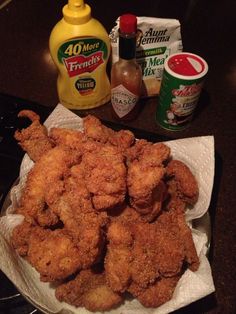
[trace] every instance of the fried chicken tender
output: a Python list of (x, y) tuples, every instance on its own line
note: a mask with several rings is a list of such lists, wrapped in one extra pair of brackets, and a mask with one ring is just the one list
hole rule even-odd
[(167, 190), (166, 185), (163, 180), (161, 180), (156, 188), (154, 189), (152, 199), (153, 197), (153, 205), (152, 210), (145, 214), (142, 214), (142, 218), (146, 221), (151, 222), (155, 220), (156, 218), (160, 213), (162, 209), (162, 206), (167, 194)]
[(84, 170), (84, 176), (86, 184), (87, 190), (91, 193), (92, 197), (92, 201), (93, 205), (96, 210), (109, 210), (109, 209), (119, 205), (124, 202), (126, 193), (126, 168), (123, 155), (114, 147), (110, 145), (104, 145), (99, 151), (95, 151), (91, 153), (84, 154), (82, 158), (82, 163)]
[(187, 204), (183, 198), (181, 198), (181, 194), (179, 192), (178, 185), (174, 177), (166, 181), (167, 193), (166, 200), (164, 206), (166, 210), (175, 210), (185, 212), (185, 210), (187, 206)]
[(60, 128), (54, 127), (50, 129), (49, 136), (52, 141), (55, 145), (62, 145), (68, 147), (72, 149), (81, 150), (82, 152), (82, 145), (85, 140), (84, 135), (83, 133), (77, 130), (72, 129)]
[(46, 200), (52, 210), (60, 219), (63, 223), (64, 227), (74, 240), (79, 250), (81, 257), (81, 263), (83, 269), (90, 266), (98, 260), (102, 252), (104, 244), (104, 233), (103, 228), (108, 222), (107, 214), (105, 212), (101, 213), (97, 213), (92, 206), (90, 194), (86, 188), (81, 170), (80, 164), (72, 167), (68, 175), (64, 180), (60, 190), (57, 186), (51, 186), (46, 193)]
[(53, 141), (54, 145), (64, 146), (70, 148), (70, 149), (79, 151), (81, 154), (85, 154), (89, 152), (93, 152), (98, 151), (103, 148), (104, 143), (96, 141), (92, 139), (87, 137), (84, 133), (77, 130), (74, 130), (62, 128), (52, 128), (50, 131), (49, 135), (51, 140)]
[(17, 209), (17, 213), (19, 213), (25, 216), (27, 220), (38, 224), (44, 226), (48, 226), (53, 225), (57, 223), (58, 219), (57, 215), (50, 210), (47, 206), (45, 199), (45, 194), (48, 187), (61, 181), (61, 180), (67, 173), (69, 169), (72, 165), (77, 164), (81, 160), (81, 156), (78, 152), (66, 149), (59, 146), (54, 148), (49, 151), (38, 160), (33, 167), (28, 175), (25, 187), (20, 200), (20, 205)]
[(183, 213), (179, 213), (178, 218), (178, 224), (180, 231), (180, 235), (184, 244), (185, 250), (185, 258), (189, 268), (192, 271), (197, 271), (199, 267), (200, 263), (197, 253), (196, 248), (193, 241), (192, 234), (190, 229), (187, 225), (185, 221), (185, 219)]
[(111, 212), (111, 223), (108, 228), (107, 233), (107, 252), (105, 258), (104, 265), (106, 273), (107, 278), (107, 282), (113, 291), (123, 292), (127, 290), (132, 281), (131, 277), (132, 273), (131, 271), (133, 258), (132, 251), (134, 243), (134, 238), (130, 226), (135, 223), (144, 222), (142, 217), (134, 208), (127, 206), (122, 208), (118, 212)]
[(123, 292), (128, 289), (132, 281), (143, 289), (154, 283), (159, 277), (172, 277), (181, 273), (185, 256), (184, 246), (180, 238), (176, 233), (171, 230), (164, 228), (160, 225), (150, 224), (139, 218), (137, 221), (123, 220), (113, 221), (108, 230), (107, 236), (108, 240), (107, 253), (105, 259), (105, 267), (108, 284), (114, 291)]
[(186, 165), (182, 162), (178, 160), (173, 160), (168, 163), (168, 164), (166, 168), (167, 176), (174, 179), (176, 184), (176, 190), (178, 193), (179, 198), (180, 198), (185, 202), (189, 204), (194, 205), (196, 202), (198, 198), (199, 192), (197, 181), (196, 179), (187, 165)]
[(155, 223), (157, 225), (164, 229), (165, 228), (168, 230), (172, 230), (176, 235), (176, 236), (180, 238), (184, 246), (185, 259), (187, 263), (190, 270), (195, 271), (198, 269), (199, 265), (199, 260), (193, 240), (191, 231), (187, 224), (185, 220), (184, 213), (182, 210), (170, 210), (172, 211), (163, 212)]
[(125, 153), (127, 159), (127, 163), (131, 162), (135, 160), (139, 160), (139, 158), (142, 154), (145, 146), (151, 145), (151, 143), (146, 140), (142, 139), (138, 139), (131, 147), (127, 148), (126, 152)]
[(165, 169), (162, 164), (169, 158), (170, 152), (169, 147), (162, 143), (153, 144), (144, 140), (139, 140), (134, 146), (127, 150), (128, 168), (127, 183), (131, 206), (135, 208), (140, 213), (145, 216), (147, 221), (151, 221), (154, 220), (161, 210), (163, 201), (164, 201), (166, 194), (166, 187), (162, 179), (164, 178), (165, 173)]
[(101, 254), (104, 246), (104, 232), (102, 228), (107, 222), (107, 217), (106, 213), (96, 213), (92, 207), (88, 192), (79, 179), (81, 175), (78, 164), (68, 172), (68, 177), (64, 178), (64, 184), (59, 186), (63, 189), (59, 189), (58, 184), (51, 185), (45, 193), (45, 199), (48, 203), (53, 213), (62, 221), (64, 225), (63, 229), (57, 229), (53, 231), (44, 229), (38, 226), (34, 226), (25, 221), (13, 230), (12, 241), (13, 245), (20, 255), (24, 256), (38, 271), (42, 281), (52, 281), (64, 279), (75, 272), (83, 268), (87, 268), (99, 260)]
[(66, 202), (71, 208), (75, 216), (82, 214), (80, 213), (95, 212), (92, 206), (91, 195), (86, 187), (85, 182), (83, 175), (83, 170), (80, 163), (73, 166), (69, 169), (66, 176), (60, 181), (55, 185), (50, 185), (45, 193), (45, 198), (48, 205), (59, 215), (60, 215), (60, 210), (56, 207), (60, 206), (57, 203), (63, 195), (64, 204)]
[(107, 311), (115, 307), (121, 303), (123, 299), (121, 295), (112, 291), (106, 283), (106, 278), (104, 272), (96, 272), (90, 269), (82, 271), (72, 280), (66, 283), (59, 285), (56, 290), (56, 296), (59, 301), (64, 301), (68, 303), (77, 307), (81, 307), (82, 306), (91, 311)]
[(150, 219), (154, 218), (159, 213), (164, 195), (164, 187), (162, 183), (162, 179), (165, 173), (165, 169), (162, 167), (150, 167), (141, 162), (135, 160), (129, 164), (127, 178), (127, 183), (128, 191), (130, 198), (130, 202), (131, 206), (135, 208), (140, 214), (146, 215), (151, 213), (154, 215), (150, 215)]
[(109, 226), (107, 234), (107, 238), (109, 242), (107, 252), (104, 263), (107, 277), (107, 281), (112, 290), (119, 292), (124, 292), (128, 287), (131, 281), (131, 270), (132, 254), (133, 238), (131, 233), (128, 227), (121, 222), (115, 221)]
[(52, 281), (64, 279), (82, 267), (81, 258), (79, 251), (72, 239), (64, 230), (60, 229), (53, 231), (36, 226), (31, 224), (24, 220), (23, 223), (14, 228), (11, 240), (13, 247), (15, 248), (19, 255), (26, 258), (29, 262), (40, 274), (41, 281)]
[(124, 221), (128, 223), (131, 222), (139, 221), (143, 221), (143, 216), (139, 213), (133, 208), (125, 204), (126, 205), (116, 208), (116, 210), (111, 210), (113, 211), (109, 212), (109, 217), (112, 222), (115, 221), (119, 221), (123, 222)]
[(101, 123), (101, 121), (94, 116), (90, 115), (88, 115), (83, 119), (84, 127), (84, 132), (87, 137), (88, 138), (103, 143), (108, 143), (117, 147), (123, 152), (132, 145), (133, 145), (135, 141), (135, 137), (133, 133), (131, 131), (127, 130), (123, 130), (117, 131), (117, 132), (107, 127)]
[(73, 241), (73, 240), (63, 229), (59, 229), (52, 231), (48, 229), (43, 229), (39, 227), (34, 227), (31, 232), (28, 245), (29, 245), (27, 259), (31, 264), (40, 274), (40, 280), (46, 282), (51, 282), (64, 279), (71, 275), (81, 268), (81, 259), (80, 252), (78, 248)]
[(145, 164), (153, 167), (162, 165), (163, 163), (169, 159), (170, 153), (170, 148), (166, 145), (163, 143), (152, 143), (148, 145), (145, 145), (142, 153), (140, 157), (139, 155), (139, 160), (145, 163)]
[(106, 215), (102, 213), (89, 212), (76, 215), (73, 212), (72, 208), (63, 196), (62, 196), (59, 201), (54, 205), (58, 207), (57, 209), (57, 213), (64, 225), (64, 228), (71, 237), (76, 246), (79, 251), (81, 262), (81, 268), (88, 268), (100, 259), (104, 245), (104, 233), (102, 228), (106, 223)]
[(117, 132), (114, 132), (112, 136), (110, 137), (109, 137), (108, 141), (110, 144), (115, 146), (119, 148), (121, 152), (124, 152), (130, 147), (134, 144), (135, 140), (134, 134), (131, 131), (127, 130), (121, 130)]
[[(108, 239), (107, 252), (105, 259), (105, 268), (108, 284), (114, 291), (121, 292), (128, 291), (140, 300), (146, 306), (153, 306), (148, 296), (159, 293), (163, 294), (159, 301), (153, 300), (152, 302), (159, 302), (158, 305), (171, 298), (175, 286), (178, 280), (185, 269), (186, 265), (193, 271), (197, 270), (199, 266), (199, 261), (190, 230), (186, 223), (182, 212), (163, 212), (154, 223), (150, 224), (145, 221), (142, 216), (133, 216), (132, 210), (126, 209), (123, 215), (113, 218), (112, 222), (108, 229), (107, 238)], [(159, 292), (159, 287), (164, 290)]]
[(114, 133), (115, 132), (111, 129), (103, 125), (99, 119), (92, 115), (87, 115), (87, 116), (83, 118), (83, 122), (84, 132), (87, 137), (96, 141), (104, 143), (107, 143), (110, 136), (111, 137)]
[(32, 230), (35, 226), (24, 220), (21, 224), (17, 225), (13, 230), (11, 237), (11, 243), (13, 246), (13, 247), (17, 252), (20, 256), (25, 257), (27, 256), (28, 252), (29, 241)]
[(139, 286), (134, 283), (129, 287), (129, 292), (138, 299), (141, 304), (146, 307), (151, 307), (156, 308), (170, 300), (172, 297), (177, 284), (180, 278), (180, 276), (173, 276), (175, 277), (164, 278), (164, 277), (160, 278), (153, 284), (152, 284), (145, 289), (140, 288), (140, 286)]
[(180, 238), (173, 231), (157, 225), (144, 223), (132, 224), (132, 230), (135, 238), (132, 254), (133, 254), (132, 273), (132, 279), (140, 286), (144, 288), (153, 283), (158, 278), (161, 276), (168, 277), (172, 277), (180, 273), (181, 273), (183, 264), (185, 257), (184, 246)]
[(21, 130), (21, 131), (17, 130), (15, 133), (15, 138), (19, 143), (23, 150), (27, 152), (29, 156), (33, 161), (37, 161), (43, 155), (47, 152), (53, 148), (53, 144), (48, 136), (48, 133), (46, 127), (40, 124), (40, 117), (34, 112), (30, 110), (23, 110), (19, 112), (18, 117), (24, 117), (28, 118), (32, 121), (31, 125), (27, 128)]
[(127, 149), (126, 154), (128, 161), (138, 160), (145, 163), (146, 166), (159, 166), (169, 159), (170, 155), (170, 148), (166, 145), (163, 143), (156, 143), (154, 144), (145, 140), (141, 139), (136, 141), (135, 145), (134, 145)]

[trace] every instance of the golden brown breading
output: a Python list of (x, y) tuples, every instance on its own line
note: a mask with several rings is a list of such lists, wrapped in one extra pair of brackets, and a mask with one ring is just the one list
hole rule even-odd
[(81, 262), (82, 268), (89, 267), (99, 259), (104, 245), (104, 233), (102, 229), (108, 221), (106, 213), (97, 213), (92, 206), (91, 197), (85, 185), (80, 165), (77, 165), (72, 167), (68, 173), (68, 177), (64, 178), (63, 184), (59, 190), (57, 186), (52, 185), (46, 193), (46, 200), (49, 205), (51, 210), (58, 216), (63, 223), (65, 230), (70, 234), (79, 249), (81, 257)]
[(156, 308), (165, 303), (171, 299), (177, 284), (180, 278), (180, 276), (173, 276), (175, 277), (167, 278), (161, 278), (156, 281), (156, 282), (145, 289), (141, 289), (140, 286), (135, 285), (137, 284), (132, 284), (129, 288), (129, 292), (138, 299), (143, 306)]
[(145, 163), (146, 165), (154, 167), (162, 165), (163, 163), (169, 159), (170, 155), (170, 148), (166, 145), (163, 143), (156, 143), (154, 144), (152, 143), (148, 145), (145, 145), (142, 153), (140, 157), (139, 158), (140, 161)]
[(34, 112), (30, 110), (23, 110), (19, 112), (18, 117), (24, 117), (29, 118), (32, 122), (30, 126), (20, 131), (18, 129), (15, 133), (15, 138), (19, 143), (23, 150), (27, 152), (29, 156), (33, 161), (37, 161), (44, 154), (53, 148), (53, 144), (49, 138), (48, 133), (46, 127), (40, 124), (40, 117)]
[(132, 225), (132, 230), (135, 238), (132, 254), (133, 254), (132, 273), (132, 279), (138, 284), (143, 287), (147, 287), (149, 284), (154, 282), (159, 276), (172, 277), (180, 273), (182, 270), (183, 263), (185, 259), (185, 255), (184, 246), (180, 238), (175, 232), (159, 225), (142, 223)]
[(130, 270), (132, 274), (132, 282), (134, 282), (142, 288), (146, 288), (149, 284), (154, 282), (159, 276), (159, 270), (156, 258), (157, 257), (158, 243), (156, 243), (155, 233), (153, 229), (150, 224), (146, 223), (136, 223), (131, 226), (132, 233), (134, 238), (134, 243), (132, 251), (132, 256), (133, 258), (131, 268)]
[(176, 180), (174, 179), (176, 178), (171, 178), (166, 181), (167, 193), (165, 205), (164, 205), (166, 210), (175, 210), (185, 212), (186, 207), (187, 205), (186, 201), (182, 198), (180, 193), (178, 189), (178, 185)]
[(80, 272), (75, 278), (75, 279), (63, 284), (59, 285), (56, 290), (56, 296), (59, 301), (64, 301), (68, 303), (77, 307), (83, 306), (87, 309), (91, 311), (107, 311), (118, 305), (122, 302), (122, 296), (119, 294), (114, 292), (107, 286), (106, 282), (106, 278), (104, 273), (95, 272), (89, 269)]
[(198, 198), (199, 193), (197, 180), (196, 179), (187, 165), (186, 165), (182, 162), (178, 160), (173, 160), (168, 163), (168, 164), (166, 168), (167, 176), (171, 178), (174, 178), (180, 198), (184, 200), (187, 203), (193, 205), (195, 204)]
[(190, 230), (185, 222), (183, 213), (171, 212), (165, 212), (160, 215), (156, 221), (152, 224), (145, 222), (142, 216), (134, 216), (131, 209), (127, 209), (120, 216), (112, 218), (112, 222), (108, 229), (107, 235), (108, 239), (107, 253), (105, 259), (105, 268), (108, 285), (115, 291), (123, 292), (127, 290), (131, 293), (135, 291), (135, 296), (139, 293), (144, 293), (145, 289), (156, 292), (156, 288), (150, 288), (157, 280), (159, 281), (163, 278), (172, 278), (181, 275), (185, 268), (187, 263), (192, 271), (197, 271), (199, 264), (199, 260), (195, 249)]
[(83, 175), (83, 169), (80, 163), (71, 167), (68, 171), (65, 177), (61, 181), (54, 185), (50, 185), (45, 192), (45, 198), (47, 203), (54, 212), (61, 216), (60, 209), (60, 205), (63, 206), (63, 204), (67, 203), (73, 213), (75, 217), (83, 213), (90, 212), (94, 212), (91, 199), (91, 195), (86, 187), (85, 182)]
[(80, 252), (78, 248), (74, 243), (72, 239), (64, 230), (60, 229), (54, 230), (54, 231), (43, 229), (39, 227), (35, 227), (32, 231), (30, 235), (28, 252), (27, 259), (36, 270), (40, 273), (40, 277), (41, 281), (48, 281), (50, 282), (64, 279), (71, 275), (81, 268), (81, 259)]
[(45, 196), (48, 187), (59, 184), (64, 176), (68, 173), (70, 167), (75, 164), (79, 163), (81, 159), (80, 153), (59, 146), (50, 150), (37, 161), (28, 175), (25, 187), (20, 200), (20, 205), (17, 209), (17, 213), (23, 214), (26, 218), (28, 220), (43, 226), (48, 226), (56, 224), (58, 220), (57, 215), (48, 208), (46, 207)]
[(126, 152), (125, 152), (127, 159), (128, 163), (135, 160), (139, 160), (140, 157), (143, 153), (145, 146), (147, 146), (151, 144), (151, 143), (146, 140), (142, 139), (138, 139), (131, 147), (127, 148)]
[(107, 220), (106, 214), (104, 213), (89, 212), (78, 214), (74, 213), (70, 205), (62, 195), (59, 201), (52, 206), (53, 211), (57, 207), (58, 216), (63, 223), (64, 224), (64, 228), (71, 237), (79, 251), (81, 262), (81, 268), (85, 268), (89, 267), (93, 264), (98, 261), (102, 253), (104, 245), (104, 233), (102, 228), (106, 224)]
[(159, 185), (165, 173), (165, 169), (162, 167), (155, 167), (147, 166), (143, 163), (135, 160), (129, 164), (127, 178), (128, 194), (129, 192), (131, 206), (135, 208), (138, 212), (145, 215), (150, 213), (154, 211), (158, 214), (160, 207), (160, 203), (162, 199), (162, 193), (158, 193)]
[(185, 250), (185, 258), (188, 265), (189, 269), (193, 271), (197, 271), (199, 267), (200, 264), (199, 257), (198, 257), (195, 245), (193, 241), (192, 234), (190, 228), (187, 226), (184, 215), (181, 213), (179, 214), (178, 215), (178, 224), (180, 231), (180, 236), (184, 244)]
[(66, 146), (72, 149), (81, 150), (83, 149), (81, 147), (84, 140), (84, 134), (81, 132), (77, 130), (71, 129), (62, 128), (58, 128), (54, 127), (55, 128), (51, 128), (49, 134), (50, 139), (54, 142), (55, 145), (61, 145)]
[(167, 212), (163, 212), (159, 217), (155, 224), (164, 229), (169, 230), (175, 233), (178, 238), (180, 239), (183, 244), (184, 248), (185, 259), (187, 263), (189, 268), (193, 271), (196, 271), (198, 268), (200, 263), (199, 260), (193, 240), (191, 231), (187, 224), (184, 216), (184, 212), (181, 210), (172, 210)]
[(87, 116), (83, 118), (83, 122), (84, 132), (87, 138), (89, 138), (99, 142), (106, 143), (107, 143), (108, 140), (110, 136), (112, 136), (114, 132), (113, 130), (103, 125), (99, 119), (92, 115), (87, 115)]
[(139, 221), (139, 220), (143, 221), (142, 217), (144, 217), (133, 208), (124, 204), (126, 205), (116, 208), (116, 210), (109, 211), (108, 214), (111, 221), (119, 221), (132, 222)]
[(106, 144), (103, 148), (98, 151), (93, 152), (84, 154), (82, 159), (82, 163), (84, 170), (84, 176), (87, 189), (91, 193), (93, 205), (96, 210), (105, 210), (110, 209), (124, 202), (126, 193), (126, 167), (124, 163), (124, 158), (122, 154), (114, 147)]
[(12, 242), (14, 246), (21, 255), (26, 257), (33, 266), (37, 269), (40, 274), (41, 281), (52, 281), (62, 279), (82, 268), (86, 268), (98, 261), (102, 252), (104, 244), (104, 236), (102, 228), (107, 222), (106, 213), (96, 213), (91, 206), (91, 200), (85, 198), (88, 196), (86, 189), (82, 190), (83, 186), (79, 178), (77, 166), (74, 166), (72, 171), (70, 172), (71, 176), (64, 178), (65, 182), (65, 188), (59, 189), (57, 184), (51, 186), (51, 190), (49, 194), (54, 196), (48, 202), (53, 213), (62, 221), (64, 225), (63, 229), (57, 229), (54, 231), (43, 229), (37, 226), (32, 226), (25, 221), (13, 230)]
[(79, 151), (83, 154), (90, 152), (98, 151), (103, 147), (104, 143), (96, 141), (92, 139), (87, 137), (84, 133), (77, 130), (72, 129), (60, 128), (52, 128), (50, 131), (49, 135), (55, 145), (60, 145), (65, 146), (71, 149)]
[[(38, 116), (31, 112), (21, 112), (32, 120), (32, 126), (18, 134), (19, 138), (24, 135), (32, 140), (29, 144), (38, 159), (29, 174), (16, 212), (24, 215), (25, 220), (12, 231), (12, 243), (17, 252), (31, 263), (39, 273), (42, 281), (54, 282), (60, 280), (66, 281), (55, 290), (58, 300), (67, 302), (72, 305), (84, 307), (91, 311), (107, 311), (120, 304), (126, 291), (132, 294), (146, 307), (156, 307), (166, 302), (171, 298), (180, 277), (187, 268), (195, 272), (199, 266), (199, 260), (193, 240), (191, 230), (186, 223), (184, 213), (187, 204), (193, 205), (197, 201), (198, 193), (197, 182), (190, 169), (182, 162), (170, 159), (170, 148), (162, 143), (154, 144), (145, 140), (135, 140), (133, 133), (125, 130), (116, 132), (102, 124), (96, 117), (90, 115), (83, 119), (85, 132), (60, 128), (52, 128), (49, 139), (44, 133), (45, 129), (40, 125)], [(37, 151), (32, 148), (37, 143), (37, 134), (52, 145), (48, 151), (44, 151), (42, 147)]]
[(156, 143), (154, 144), (145, 140), (141, 139), (136, 141), (135, 145), (134, 145), (126, 150), (126, 155), (128, 159), (128, 161), (138, 160), (145, 163), (146, 166), (159, 166), (169, 159), (170, 155), (170, 148), (166, 145), (163, 143)]
[(131, 131), (127, 130), (121, 130), (116, 132), (110, 128), (107, 127), (101, 123), (101, 121), (94, 116), (90, 115), (88, 115), (83, 119), (84, 125), (84, 132), (87, 138), (96, 141), (103, 143), (108, 143), (119, 148), (120, 151), (123, 152), (132, 145), (134, 144), (135, 139), (134, 135)]
[(165, 199), (167, 194), (167, 190), (166, 185), (162, 179), (154, 190), (153, 193), (153, 204), (152, 208), (147, 214), (143, 214), (142, 217), (145, 221), (151, 222), (155, 220), (160, 213), (163, 207), (163, 203)]
[(120, 221), (112, 222), (108, 229), (107, 238), (109, 243), (107, 248), (107, 252), (104, 265), (105, 267), (107, 280), (108, 284), (112, 289), (114, 291), (120, 292), (124, 292), (128, 287), (131, 281), (131, 273), (132, 251), (133, 240), (132, 235), (127, 226)]
[(162, 179), (164, 179), (165, 171), (163, 164), (169, 158), (170, 152), (170, 148), (162, 143), (153, 144), (144, 140), (140, 140), (132, 147), (126, 151), (128, 160), (128, 168), (127, 183), (131, 206), (144, 216), (147, 221), (151, 221), (155, 219), (161, 210), (163, 201), (164, 201), (166, 194), (166, 188)]
[(14, 248), (20, 256), (24, 256), (23, 257), (27, 256), (28, 252), (28, 247), (30, 235), (32, 231), (33, 225), (29, 223), (24, 220), (21, 224), (17, 225), (13, 230), (11, 238), (11, 242)]
[(135, 140), (134, 134), (131, 131), (127, 130), (121, 130), (113, 133), (113, 136), (109, 137), (108, 142), (113, 145), (117, 147), (118, 147), (121, 152), (124, 152), (130, 147), (134, 144)]

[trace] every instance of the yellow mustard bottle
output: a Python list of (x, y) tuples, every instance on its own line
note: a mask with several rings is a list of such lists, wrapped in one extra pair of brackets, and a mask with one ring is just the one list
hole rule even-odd
[(106, 68), (110, 52), (110, 42), (107, 32), (100, 22), (91, 16), (91, 9), (89, 5), (85, 4), (83, 0), (69, 0), (67, 5), (63, 6), (63, 18), (56, 24), (51, 33), (49, 40), (49, 47), (52, 58), (58, 69), (57, 89), (60, 102), (66, 107), (70, 109), (85, 109), (94, 108), (104, 104), (110, 100), (110, 83), (107, 75)]

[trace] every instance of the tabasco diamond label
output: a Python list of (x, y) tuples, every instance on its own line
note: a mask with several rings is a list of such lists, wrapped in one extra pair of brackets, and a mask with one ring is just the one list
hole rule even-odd
[(135, 106), (139, 98), (139, 97), (131, 92), (127, 89), (121, 84), (111, 89), (111, 100), (113, 108), (117, 115), (121, 118), (127, 115)]

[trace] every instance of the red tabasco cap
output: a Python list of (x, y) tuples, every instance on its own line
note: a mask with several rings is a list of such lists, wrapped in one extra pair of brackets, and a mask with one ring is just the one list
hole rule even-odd
[(135, 15), (131, 14), (123, 14), (120, 18), (120, 29), (121, 33), (135, 33), (137, 29), (137, 17)]

